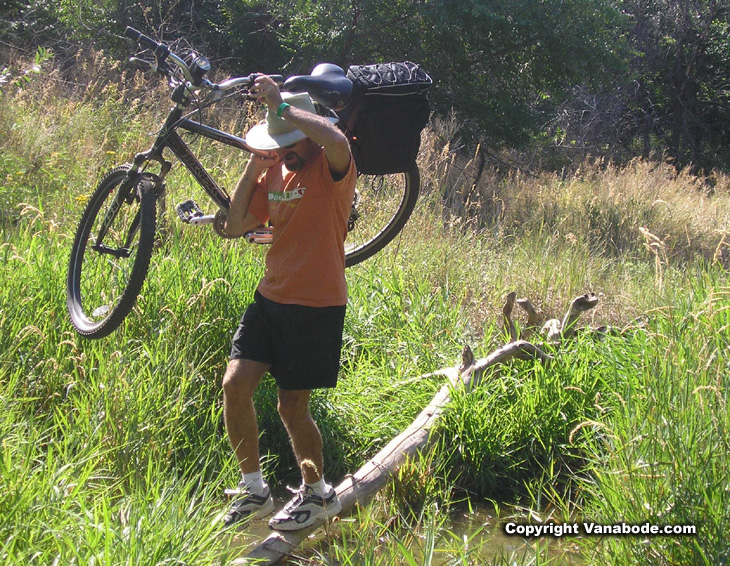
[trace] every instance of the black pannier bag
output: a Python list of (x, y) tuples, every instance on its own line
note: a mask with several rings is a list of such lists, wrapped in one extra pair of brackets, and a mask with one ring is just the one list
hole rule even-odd
[(337, 113), (347, 130), (358, 171), (363, 174), (380, 175), (410, 171), (414, 167), (420, 144), (420, 133), (428, 122), (430, 113), (427, 91), (432, 85), (432, 79), (419, 65), (409, 62), (350, 66), (346, 75), (354, 84), (352, 97), (349, 104)]

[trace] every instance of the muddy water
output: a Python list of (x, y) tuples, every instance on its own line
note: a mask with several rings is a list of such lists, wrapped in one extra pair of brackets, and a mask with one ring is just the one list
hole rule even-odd
[[(549, 536), (538, 539), (527, 540), (521, 537), (507, 535), (502, 525), (506, 523), (504, 510), (499, 521), (493, 509), (484, 508), (466, 512), (453, 512), (444, 529), (462, 538), (464, 555), (468, 552), (468, 557), (471, 564), (505, 563), (514, 566), (540, 563), (549, 559), (551, 563), (569, 566), (584, 566), (585, 561), (581, 556), (575, 537), (566, 536), (559, 538)], [(266, 521), (252, 521), (244, 532), (239, 534), (231, 541), (229, 558), (237, 558), (243, 556), (273, 532), (268, 527)], [(327, 537), (321, 530), (296, 553), (298, 564), (307, 564), (307, 559), (317, 554), (327, 555)], [(454, 552), (438, 553), (437, 556), (445, 556), (442, 560), (433, 560), (433, 565), (453, 564)], [(515, 515), (515, 522), (524, 522), (524, 516)], [(454, 550), (454, 541), (448, 543), (448, 549)], [(343, 521), (355, 521), (351, 516)], [(438, 544), (437, 549), (447, 550)]]
[[(583, 566), (586, 562), (581, 556), (579, 547), (575, 539), (568, 536), (562, 538), (548, 537), (527, 540), (515, 535), (506, 535), (503, 525), (512, 520), (524, 523), (524, 516), (517, 516), (513, 519), (505, 520), (504, 509), (502, 513), (502, 519), (498, 521), (496, 512), (490, 509), (479, 509), (471, 513), (455, 514), (447, 527), (449, 531), (462, 535), (472, 552), (468, 555), (475, 565), (490, 563), (497, 559), (504, 559), (509, 565), (516, 565), (541, 563), (547, 559), (552, 563), (568, 566)], [(541, 560), (534, 560), (538, 552)]]

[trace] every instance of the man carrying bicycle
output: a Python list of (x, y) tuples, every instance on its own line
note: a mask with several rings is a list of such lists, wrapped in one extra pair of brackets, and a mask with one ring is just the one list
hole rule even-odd
[(254, 149), (266, 152), (251, 157), (232, 194), (225, 230), (232, 236), (243, 234), (270, 221), (273, 225), (273, 243), (266, 256), (266, 272), (256, 291), (254, 302), (248, 307), (233, 338), (230, 359), (223, 380), (225, 425), (243, 476), (237, 490), (230, 491), (236, 496), (223, 522), (228, 526), (250, 517), (262, 518), (274, 510), (274, 502), (259, 466), (258, 431), (253, 395), (266, 371), (275, 378), (278, 388), (278, 411), (287, 430), (304, 479), (294, 498), (268, 522), (276, 530), (298, 530), (335, 515), (342, 509), (335, 490), (323, 479), (322, 436), (308, 409), (312, 389), (336, 386), (347, 297), (344, 245), (356, 180), (355, 164), (346, 137), (333, 123), (337, 120), (318, 116), (308, 95), (281, 93), (271, 77), (261, 76), (249, 93), (267, 106), (267, 120), (248, 131), (246, 142)]

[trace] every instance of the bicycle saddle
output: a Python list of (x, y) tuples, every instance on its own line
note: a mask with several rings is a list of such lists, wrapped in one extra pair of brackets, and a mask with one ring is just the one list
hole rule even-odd
[(317, 64), (310, 75), (304, 75), (292, 76), (285, 81), (282, 90), (293, 92), (308, 92), (314, 101), (327, 107), (336, 110), (343, 108), (349, 101), (353, 87), (351, 80), (347, 78), (343, 69), (336, 65), (328, 63)]

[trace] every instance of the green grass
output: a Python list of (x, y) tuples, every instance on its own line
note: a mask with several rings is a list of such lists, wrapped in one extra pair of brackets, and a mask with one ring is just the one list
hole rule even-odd
[(581, 431), (595, 459), (590, 468), (593, 473), (585, 483), (588, 494), (586, 512), (607, 522), (624, 521), (632, 523), (652, 522), (660, 524), (697, 525), (698, 536), (683, 538), (658, 538), (647, 544), (640, 540), (606, 540), (599, 550), (606, 555), (620, 551), (626, 563), (641, 564), (669, 563), (682, 564), (723, 564), (728, 558), (727, 544), (724, 540), (730, 508), (730, 468), (728, 464), (728, 374), (730, 334), (728, 330), (730, 299), (727, 286), (708, 273), (689, 283), (689, 291), (657, 315), (649, 333), (635, 336), (631, 348), (614, 349), (605, 356), (613, 374), (634, 376), (615, 392), (606, 429)]
[[(348, 270), (350, 293), (339, 387), (313, 396), (313, 411), (324, 435), (326, 474), (334, 483), (351, 473), (406, 427), (443, 384), (443, 378), (423, 375), (456, 363), (466, 342), (482, 357), (504, 342), (499, 323), (504, 295), (514, 289), (550, 316), (560, 316), (573, 296), (591, 290), (601, 301), (582, 323), (630, 326), (629, 331), (600, 341), (584, 336), (551, 350), (557, 360), (549, 367), (518, 361), (503, 366), (470, 396), (456, 390), (433, 449), (406, 465), (373, 503), (333, 526), (292, 561), (301, 564), (538, 564), (575, 562), (589, 564), (725, 564), (728, 558), (724, 533), (730, 528), (730, 465), (727, 458), (730, 300), (725, 236), (730, 229), (727, 179), (702, 180), (671, 172), (661, 164), (634, 163), (624, 170), (592, 163), (571, 177), (542, 173), (536, 178), (488, 172), (472, 187), (473, 164), (439, 143), (437, 130), (426, 137), (423, 154), (424, 192), (414, 217), (398, 239), (371, 260)], [(96, 76), (83, 93), (33, 83), (20, 93), (5, 93), (0, 110), (1, 281), (0, 314), (0, 561), (4, 564), (222, 564), (237, 557), (239, 543), (221, 535), (215, 526), (225, 508), (221, 492), (238, 480), (223, 426), (220, 384), (232, 333), (263, 272), (264, 250), (169, 221), (137, 305), (118, 332), (99, 342), (82, 339), (72, 331), (65, 309), (65, 276), (72, 234), (97, 175), (147, 144), (155, 117), (145, 112), (139, 82), (113, 83)], [(527, 544), (495, 535), (508, 516), (528, 521), (535, 514), (554, 520), (698, 525), (697, 537), (543, 539)], [(298, 471), (276, 411), (274, 385), (268, 380), (257, 394), (264, 468), (273, 484), (298, 482)], [(229, 187), (243, 164), (238, 154), (201, 147), (208, 164)], [(169, 177), (170, 204), (192, 195), (189, 176), (180, 170)], [(249, 115), (218, 116), (234, 129), (244, 127)], [(642, 329), (629, 325), (641, 314), (647, 321)], [(659, 240), (642, 235), (643, 226)]]

